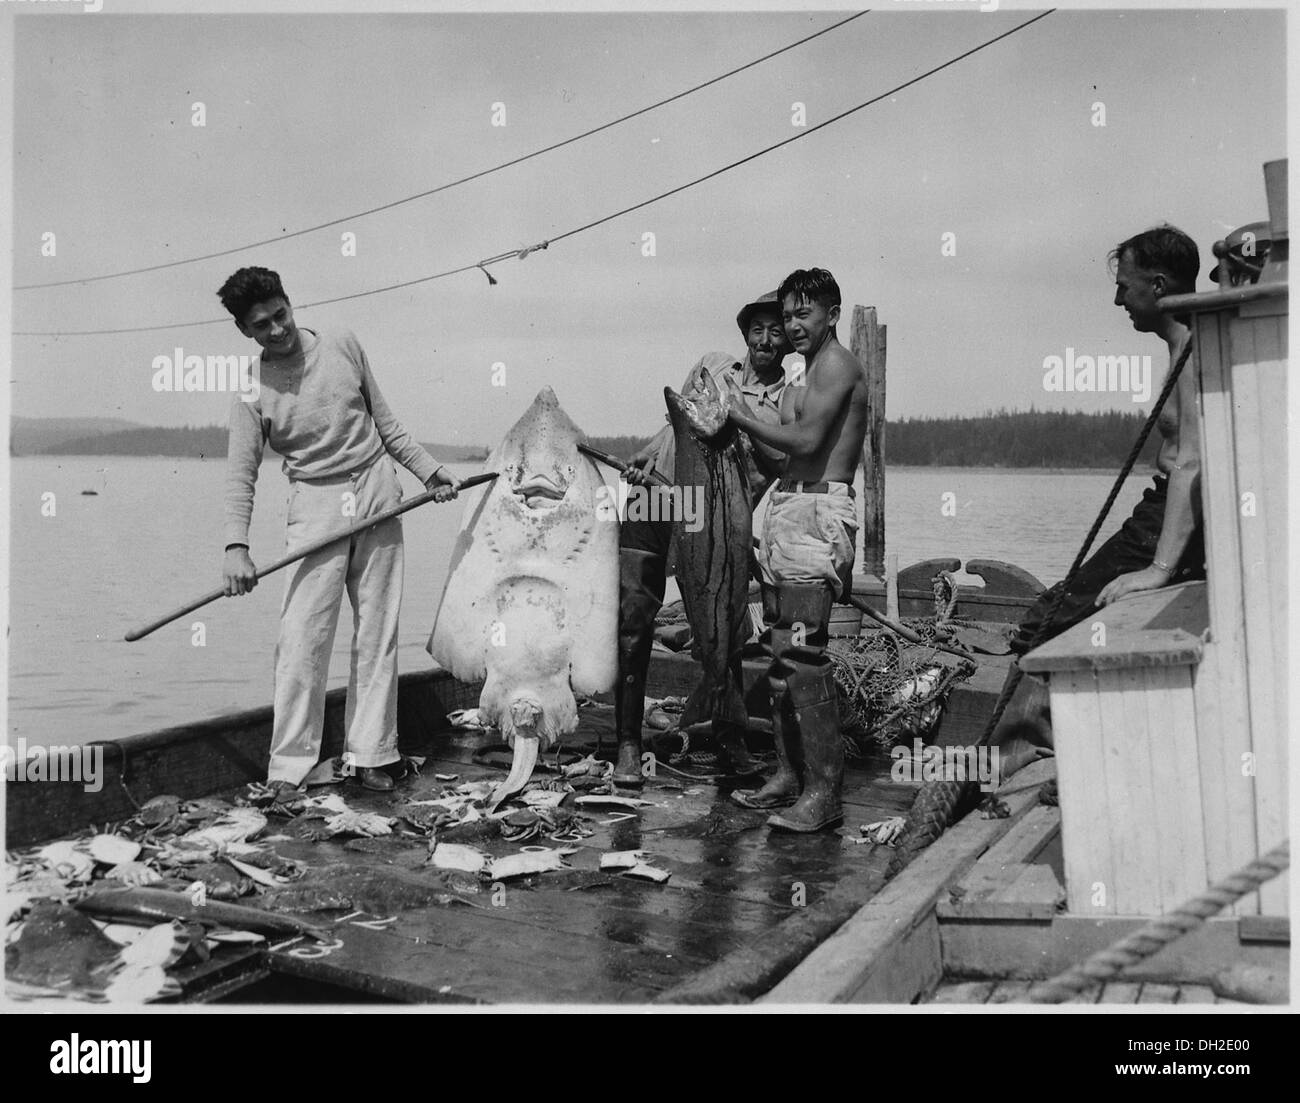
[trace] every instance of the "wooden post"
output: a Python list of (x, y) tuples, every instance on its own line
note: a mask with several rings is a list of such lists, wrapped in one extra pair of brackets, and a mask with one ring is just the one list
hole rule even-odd
[(867, 424), (862, 456), (864, 474), (862, 571), (881, 581), (884, 577), (885, 531), (885, 461), (884, 457), (885, 401), (886, 326), (877, 324), (876, 308), (855, 305), (851, 322), (850, 350), (864, 368), (868, 385)]

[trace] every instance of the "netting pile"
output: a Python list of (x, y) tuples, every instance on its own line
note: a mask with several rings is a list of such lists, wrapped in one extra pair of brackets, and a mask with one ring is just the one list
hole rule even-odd
[(957, 584), (950, 572), (941, 571), (932, 581), (936, 613), (931, 617), (902, 619), (901, 623), (922, 641), (910, 644), (885, 628), (867, 629), (857, 636), (833, 637), (827, 652), (832, 661), (839, 694), (841, 724), (847, 754), (861, 753), (871, 746), (887, 749), (902, 741), (927, 737), (937, 725), (950, 690), (975, 672), (976, 663), (933, 647), (935, 641), (951, 642), (952, 629), (968, 622), (954, 615), (957, 603)]
[[(925, 737), (937, 726), (949, 691), (975, 671), (974, 661), (960, 659), (926, 644), (912, 644), (899, 640), (892, 632), (883, 629), (864, 631), (860, 636), (834, 638), (827, 652), (832, 662), (839, 693), (841, 724), (848, 753), (863, 752), (871, 743), (885, 750), (902, 741)], [(907, 620), (903, 623), (927, 641), (937, 637), (936, 622), (928, 618)]]

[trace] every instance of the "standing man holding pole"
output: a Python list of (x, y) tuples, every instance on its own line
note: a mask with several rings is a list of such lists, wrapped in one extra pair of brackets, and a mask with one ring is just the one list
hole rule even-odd
[[(277, 273), (257, 267), (239, 269), (217, 292), (242, 334), (260, 345), (258, 394), (251, 402), (242, 394), (232, 400), (225, 507), (224, 591), (229, 597), (249, 592), (258, 581), (247, 543), (256, 481), (266, 444), (281, 456), (290, 487), (286, 548), (289, 552), (400, 503), (401, 491), (392, 459), (407, 467), (442, 502), (456, 496), (450, 475), (395, 420), (376, 384), (363, 350), (351, 332), (319, 333), (295, 326), (292, 308)], [(275, 658), (274, 718), (267, 786), (276, 794), (297, 788), (316, 763), (321, 747), (328, 670), (342, 595), (346, 591), (355, 613), (351, 669), (345, 713), (346, 759), (366, 789), (391, 790), (406, 770), (397, 746), (397, 641), (404, 551), (400, 520), (394, 518), (312, 553), (295, 564), (286, 586)]]
[(755, 420), (733, 390), (728, 396), (728, 417), (755, 440), (788, 454), (784, 474), (773, 491), (757, 555), (765, 584), (764, 610), (771, 661), (768, 674), (778, 770), (759, 791), (733, 791), (733, 800), (749, 808), (789, 808), (768, 818), (769, 826), (804, 834), (834, 827), (842, 821), (841, 798), (844, 762), (833, 668), (825, 653), (832, 603), (850, 596), (858, 524), (853, 481), (865, 437), (867, 417), (867, 381), (860, 363), (838, 341), (835, 329), (841, 311), (841, 291), (830, 272), (817, 268), (792, 272), (779, 287), (786, 335), (807, 364), (802, 379), (788, 385), (782, 397), (779, 426)]

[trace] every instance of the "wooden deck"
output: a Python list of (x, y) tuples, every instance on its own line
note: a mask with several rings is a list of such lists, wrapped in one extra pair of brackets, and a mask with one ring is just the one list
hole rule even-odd
[[(425, 840), (393, 838), (356, 843), (303, 841), (275, 842), (275, 852), (310, 864), (311, 878), (354, 887), (374, 901), (369, 909), (325, 916), (333, 940), (319, 946), (305, 939), (282, 944), (244, 964), (250, 979), (265, 979), (239, 992), (218, 986), (214, 995), (234, 1001), (259, 1002), (262, 991), (292, 977), (319, 991), (322, 999), (363, 998), (420, 1002), (567, 1003), (650, 1002), (805, 908), (812, 909), (834, 888), (855, 887), (864, 903), (882, 882), (889, 851), (855, 842), (860, 824), (906, 812), (915, 787), (889, 781), (887, 757), (849, 762), (845, 787), (845, 826), (837, 832), (807, 837), (769, 833), (764, 816), (732, 805), (723, 789), (662, 774), (648, 781), (642, 797), (655, 803), (629, 819), (610, 814), (595, 816), (596, 831), (569, 860), (575, 870), (520, 878), (469, 897), (472, 903), (417, 903), (430, 885)], [(482, 738), (441, 732), (420, 778), (402, 782), (395, 794), (373, 794), (349, 785), (342, 791), (351, 806), (393, 815), (400, 802), (434, 788), (433, 773), (458, 774), (460, 780), (499, 779), (502, 771), (471, 761)], [(673, 877), (663, 886), (597, 870), (602, 852), (638, 848)], [(612, 737), (612, 708), (597, 706), (586, 710), (574, 743)], [(204, 999), (213, 969), (205, 967), (189, 980), (189, 999)], [(520, 844), (495, 841), (482, 846), (495, 856), (518, 852)]]

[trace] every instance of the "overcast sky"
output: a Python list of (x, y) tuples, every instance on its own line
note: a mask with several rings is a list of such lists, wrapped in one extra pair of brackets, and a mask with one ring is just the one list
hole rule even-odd
[[(1058, 354), (1150, 354), (1163, 372), (1163, 346), (1132, 331), (1113, 299), (1105, 253), (1123, 237), (1167, 219), (1199, 241), (1205, 290), (1213, 242), (1233, 226), (1266, 216), (1261, 163), (1286, 155), (1284, 15), (1278, 11), (1061, 11), (885, 101), (733, 171), (527, 257), (494, 264), (495, 287), (479, 271), (328, 306), (298, 306), (301, 325), (355, 331), (396, 414), (423, 440), (493, 443), (546, 384), (588, 433), (652, 433), (663, 421), (662, 393), (707, 349), (742, 350), (734, 312), (796, 267), (826, 266), (838, 277), (846, 303), (874, 304), (888, 329), (888, 416), (971, 414), (1002, 407), (1141, 408), (1128, 396), (1045, 393), (1043, 359)], [(351, 214), (520, 156), (685, 89), (835, 22), (848, 12), (439, 15), (115, 15), (22, 15), (15, 25), (15, 284), (97, 275), (225, 249)], [(158, 325), (222, 317), (214, 290), (243, 263), (277, 268), (295, 304), (343, 296), (453, 268), (557, 236), (796, 134), (792, 104), (803, 103), (809, 128), (1023, 22), (1033, 11), (895, 2), (742, 74), (583, 141), (449, 191), (301, 237), (140, 276), (14, 293), (14, 330), (59, 331)], [(225, 423), (228, 395), (155, 393), (150, 384), (156, 355), (253, 352), (230, 323), (138, 334), (15, 338), (11, 410), (22, 416), (117, 416), (152, 424)], [(342, 232), (356, 234), (356, 256), (343, 256)], [(41, 256), (44, 233), (56, 234), (57, 255)], [(955, 234), (956, 256), (942, 256), (943, 234)], [(494, 363), (504, 363), (506, 387), (493, 387)], [(505, 126), (493, 126), (493, 104), (505, 104)], [(192, 126), (195, 103), (203, 103), (206, 126)]]

